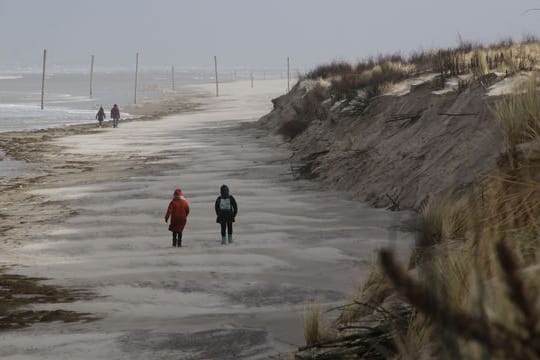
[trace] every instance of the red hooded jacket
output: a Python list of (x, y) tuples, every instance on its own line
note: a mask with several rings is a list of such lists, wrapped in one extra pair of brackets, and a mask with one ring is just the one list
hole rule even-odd
[(169, 230), (173, 232), (182, 232), (184, 228), (190, 211), (188, 202), (185, 198), (181, 189), (176, 189), (174, 192), (174, 198), (169, 204), (167, 211), (165, 215), (165, 221), (168, 221), (169, 217), (171, 219), (169, 227)]

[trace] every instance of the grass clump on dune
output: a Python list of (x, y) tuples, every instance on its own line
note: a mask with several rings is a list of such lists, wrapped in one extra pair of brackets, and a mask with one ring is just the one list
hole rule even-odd
[(538, 141), (540, 133), (540, 95), (537, 88), (537, 74), (534, 72), (531, 76), (529, 81), (525, 89), (520, 89), (514, 94), (503, 96), (496, 105), (494, 110), (505, 137), (506, 152), (511, 166), (515, 168), (516, 153), (518, 145), (534, 140)]
[(391, 89), (391, 85), (413, 76), (423, 73), (434, 73), (439, 74), (443, 85), (446, 78), (462, 75), (469, 75), (475, 78), (479, 78), (491, 72), (502, 72), (510, 75), (522, 71), (535, 70), (540, 60), (540, 42), (536, 37), (526, 36), (521, 43), (516, 43), (509, 38), (487, 46), (466, 42), (462, 42), (455, 48), (429, 50), (416, 52), (407, 57), (396, 54), (368, 58), (355, 64), (348, 63), (343, 61), (335, 61), (329, 64), (320, 65), (306, 74), (304, 78), (315, 80), (320, 79), (328, 79), (331, 83), (331, 93), (338, 99), (351, 99), (357, 96), (362, 89), (368, 98), (382, 94)]
[[(511, 95), (501, 97), (494, 108), (505, 137), (505, 151), (496, 171), (473, 184), (468, 190), (431, 197), (419, 210), (416, 225), (417, 240), (407, 270), (390, 251), (383, 251), (366, 284), (350, 306), (346, 306), (336, 322), (336, 329), (350, 329), (338, 332), (336, 338), (318, 347), (329, 358), (362, 358), (369, 349), (370, 358), (397, 358), (506, 359), (510, 358), (533, 359), (540, 358), (540, 228), (540, 145), (538, 134), (540, 106), (536, 77), (533, 73), (526, 89)], [(371, 304), (378, 311), (367, 311), (365, 303)], [(387, 316), (374, 317), (376, 313), (387, 313)], [(360, 330), (351, 333), (351, 324)], [(380, 287), (374, 286), (374, 281), (380, 283)], [(372, 290), (367, 297), (366, 289)]]
[(322, 314), (321, 305), (318, 303), (314, 303), (306, 308), (304, 312), (304, 334), (305, 340), (307, 345), (310, 346), (325, 342), (330, 341), (335, 338), (335, 332), (329, 327), (324, 324), (322, 318)]

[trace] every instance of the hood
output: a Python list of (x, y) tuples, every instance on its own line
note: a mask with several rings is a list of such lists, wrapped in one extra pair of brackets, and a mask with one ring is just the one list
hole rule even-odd
[(229, 197), (230, 193), (229, 194), (229, 189), (227, 185), (222, 185), (220, 189), (220, 192), (221, 196), (226, 198)]
[(174, 191), (173, 196), (175, 199), (179, 199), (184, 195), (182, 190), (179, 188)]

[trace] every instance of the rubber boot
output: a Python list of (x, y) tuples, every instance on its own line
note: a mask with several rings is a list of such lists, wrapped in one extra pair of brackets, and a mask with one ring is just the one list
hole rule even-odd
[(172, 244), (173, 247), (176, 247), (177, 246), (177, 242), (176, 239), (173, 239)]
[(231, 244), (233, 242), (233, 238), (232, 234), (230, 234), (228, 235), (228, 239), (227, 239), (229, 244)]
[(182, 241), (179, 239), (177, 243), (178, 248), (179, 247), (182, 247)]
[(227, 243), (227, 240), (226, 236), (222, 236), (222, 240), (221, 244), (224, 245), (228, 244)]

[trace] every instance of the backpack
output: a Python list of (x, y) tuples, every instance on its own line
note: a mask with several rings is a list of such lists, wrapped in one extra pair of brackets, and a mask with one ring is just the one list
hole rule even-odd
[(232, 211), (231, 199), (229, 198), (221, 198), (220, 200), (219, 207), (220, 211)]

